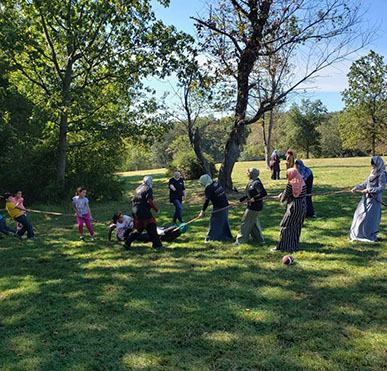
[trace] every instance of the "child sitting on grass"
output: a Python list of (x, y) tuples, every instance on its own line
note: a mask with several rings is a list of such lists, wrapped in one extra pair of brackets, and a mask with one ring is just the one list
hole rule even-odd
[(21, 238), (27, 230), (27, 239), (34, 239), (34, 233), (33, 228), (30, 222), (25, 214), (24, 215), (25, 210), (20, 208), (21, 207), (15, 205), (12, 200), (12, 194), (7, 192), (4, 196), (6, 203), (6, 209), (11, 217), (17, 222), (22, 224), (22, 228), (15, 233), (15, 237), (21, 239)]
[[(9, 235), (9, 232), (12, 232), (14, 235), (16, 232), (16, 230), (12, 228), (7, 226), (5, 218), (0, 214), (0, 232), (6, 235)], [(0, 235), (0, 239), (3, 239), (2, 235), (1, 237)]]

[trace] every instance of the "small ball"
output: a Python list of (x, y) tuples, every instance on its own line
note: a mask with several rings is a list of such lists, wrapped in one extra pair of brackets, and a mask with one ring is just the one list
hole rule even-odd
[(284, 255), (286, 256), (283, 256), (282, 261), (283, 264), (290, 265), (294, 264), (294, 260), (292, 256), (288, 255)]

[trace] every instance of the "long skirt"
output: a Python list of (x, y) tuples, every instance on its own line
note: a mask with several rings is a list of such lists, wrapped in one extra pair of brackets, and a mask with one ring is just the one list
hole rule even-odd
[[(209, 229), (205, 241), (224, 241), (233, 238), (231, 232), (229, 224), (228, 215), (228, 209), (211, 215), (209, 225)], [(216, 211), (215, 207), (212, 211)]]
[(306, 212), (306, 202), (305, 197), (301, 197), (303, 198), (293, 199), (287, 203), (286, 211), (282, 220), (280, 224), (280, 238), (277, 247), (278, 250), (287, 251), (297, 251), (303, 223), (305, 218)]
[(376, 242), (382, 213), (381, 208), (381, 204), (374, 199), (367, 195), (363, 195), (355, 211), (350, 231), (350, 238), (352, 241), (356, 240), (366, 242)]
[(243, 243), (247, 243), (249, 239), (250, 234), (255, 242), (264, 243), (264, 238), (262, 232), (262, 230), (259, 219), (259, 211), (254, 210), (246, 209), (242, 219), (240, 229), (236, 238), (236, 242), (241, 244)]
[[(312, 201), (312, 197), (310, 196), (306, 196), (306, 208), (307, 206), (306, 216), (309, 217), (313, 216), (315, 213)], [(307, 188), (307, 194), (311, 194), (312, 193), (313, 183), (313, 174), (312, 174), (306, 179), (305, 183)]]

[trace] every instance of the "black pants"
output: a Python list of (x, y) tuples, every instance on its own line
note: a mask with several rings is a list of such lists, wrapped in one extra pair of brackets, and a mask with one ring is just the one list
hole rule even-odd
[(1, 232), (7, 235), (10, 233), (8, 232), (16, 233), (16, 230), (6, 225), (6, 223), (5, 218), (1, 218), (3, 219), (0, 219), (0, 232)]
[[(162, 244), (160, 239), (157, 233), (157, 228), (155, 223), (151, 223), (147, 225), (145, 229), (147, 230), (148, 235), (153, 247), (156, 248), (162, 247)], [(140, 229), (134, 229), (128, 236), (125, 242), (125, 247), (129, 248), (131, 245), (131, 243), (139, 238), (144, 229), (144, 228)]]
[(34, 237), (34, 233), (33, 228), (30, 222), (27, 217), (24, 214), (16, 218), (15, 219), (15, 220), (23, 225), (22, 229), (17, 232), (18, 237), (22, 237), (23, 236), (25, 232), (27, 232), (27, 236), (28, 238), (32, 238)]
[(279, 178), (280, 172), (279, 170), (277, 171), (273, 169), (271, 169), (271, 179), (273, 180), (277, 180), (281, 178)]
[[(309, 217), (313, 216), (315, 213), (312, 201), (312, 197), (308, 196), (306, 198), (307, 209), (306, 216)], [(307, 194), (311, 194), (312, 192), (313, 184), (313, 180), (314, 178), (312, 173), (305, 181), (307, 189)]]

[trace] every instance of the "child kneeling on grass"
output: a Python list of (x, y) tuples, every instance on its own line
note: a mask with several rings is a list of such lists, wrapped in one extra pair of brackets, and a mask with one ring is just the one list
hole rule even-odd
[(13, 235), (20, 239), (24, 234), (27, 230), (27, 239), (34, 239), (34, 233), (33, 228), (29, 220), (25, 214), (24, 215), (25, 210), (15, 205), (13, 202), (11, 193), (5, 193), (4, 196), (6, 203), (6, 209), (11, 217), (16, 221), (22, 225), (22, 228)]
[[(5, 218), (0, 214), (0, 232), (6, 235), (9, 235), (9, 232), (12, 232), (14, 235), (16, 232), (16, 230), (8, 226), (7, 226)], [(1, 237), (0, 235), (0, 239), (3, 239), (2, 235)]]

